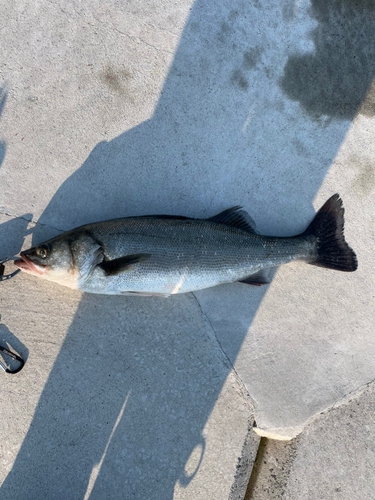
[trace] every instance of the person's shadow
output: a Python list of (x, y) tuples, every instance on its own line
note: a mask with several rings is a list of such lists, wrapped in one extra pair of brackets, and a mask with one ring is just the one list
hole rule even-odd
[[(313, 211), (311, 203), (341, 143), (374, 75), (374, 53), (356, 69), (366, 76), (366, 84), (351, 93), (351, 105), (324, 95), (333, 79), (316, 78), (332, 52), (329, 36), (332, 30), (340, 33), (335, 49), (346, 62), (367, 49), (374, 39), (369, 22), (342, 24), (349, 14), (356, 20), (367, 19), (367, 6), (344, 1), (312, 2), (310, 21), (316, 52), (287, 58), (285, 33), (298, 23), (295, 4), (290, 0), (262, 6), (257, 3), (197, 0), (193, 7), (153, 118), (108, 142), (98, 143), (81, 168), (63, 183), (40, 218), (44, 235), (36, 225), (33, 244), (55, 234), (49, 227), (68, 229), (84, 223), (115, 217), (161, 213), (208, 217), (231, 205), (242, 204), (250, 211), (262, 233), (287, 234), (301, 230)], [(171, 499), (176, 482), (185, 487), (192, 478), (183, 468), (197, 445), (204, 453), (203, 429), (222, 388), (230, 366), (222, 363), (207, 338), (209, 326), (201, 317), (198, 301), (190, 294), (165, 300), (84, 295), (41, 397), (31, 425), (13, 467), (1, 488), (1, 498), (33, 499), (40, 498), (99, 499), (106, 498)], [(230, 344), (223, 346), (234, 360), (266, 290), (236, 284), (201, 293), (216, 294), (217, 306), (222, 310), (228, 324), (236, 324)], [(108, 84), (113, 92), (122, 92), (124, 71), (108, 66)], [(358, 78), (345, 73), (345, 64), (333, 66), (334, 80)], [(234, 312), (226, 308), (227, 297), (238, 296), (238, 306)], [(316, 100), (305, 97), (314, 80), (321, 90), (315, 92)], [(329, 118), (335, 119), (331, 130)]]

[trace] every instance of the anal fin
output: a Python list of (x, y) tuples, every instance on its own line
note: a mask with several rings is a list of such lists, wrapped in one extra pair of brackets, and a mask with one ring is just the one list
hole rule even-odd
[(122, 294), (120, 295), (127, 295), (143, 297), (159, 297), (166, 298), (170, 296), (170, 294), (157, 293), (147, 292), (126, 291), (125, 291), (120, 293)]
[(269, 269), (263, 269), (239, 281), (238, 282), (247, 284), (255, 286), (259, 286), (263, 285), (268, 284), (271, 282), (269, 275)]

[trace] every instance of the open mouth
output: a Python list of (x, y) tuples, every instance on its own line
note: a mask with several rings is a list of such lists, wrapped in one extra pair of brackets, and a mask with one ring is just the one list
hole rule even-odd
[(32, 263), (22, 252), (20, 253), (21, 259), (14, 260), (14, 265), (18, 267), (20, 269), (24, 271), (36, 274), (42, 275), (46, 270), (47, 266), (43, 265), (36, 264)]

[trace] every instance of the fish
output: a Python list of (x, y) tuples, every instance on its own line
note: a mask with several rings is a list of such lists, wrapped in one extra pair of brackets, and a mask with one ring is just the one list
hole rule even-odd
[(292, 261), (301, 261), (313, 265), (340, 271), (352, 272), (358, 268), (357, 256), (344, 239), (344, 210), (341, 198), (336, 193), (321, 208), (303, 233), (290, 237), (273, 237), (259, 234), (253, 220), (241, 206), (235, 206), (207, 219), (195, 219), (182, 216), (158, 215), (119, 218), (84, 225), (69, 231), (20, 253), (20, 259), (15, 260), (15, 265), (24, 272), (87, 293), (117, 295), (159, 296), (164, 297), (213, 287), (219, 285), (238, 282), (258, 286), (270, 283), (269, 270)]

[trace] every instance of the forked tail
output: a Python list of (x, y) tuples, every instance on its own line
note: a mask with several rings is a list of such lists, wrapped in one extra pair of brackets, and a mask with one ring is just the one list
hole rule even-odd
[(310, 264), (342, 271), (351, 272), (356, 270), (358, 266), (356, 255), (346, 242), (344, 236), (344, 210), (342, 202), (338, 194), (335, 194), (325, 203), (317, 213), (315, 217), (303, 234), (304, 236), (313, 235), (317, 237), (317, 252), (313, 258), (309, 261)]

